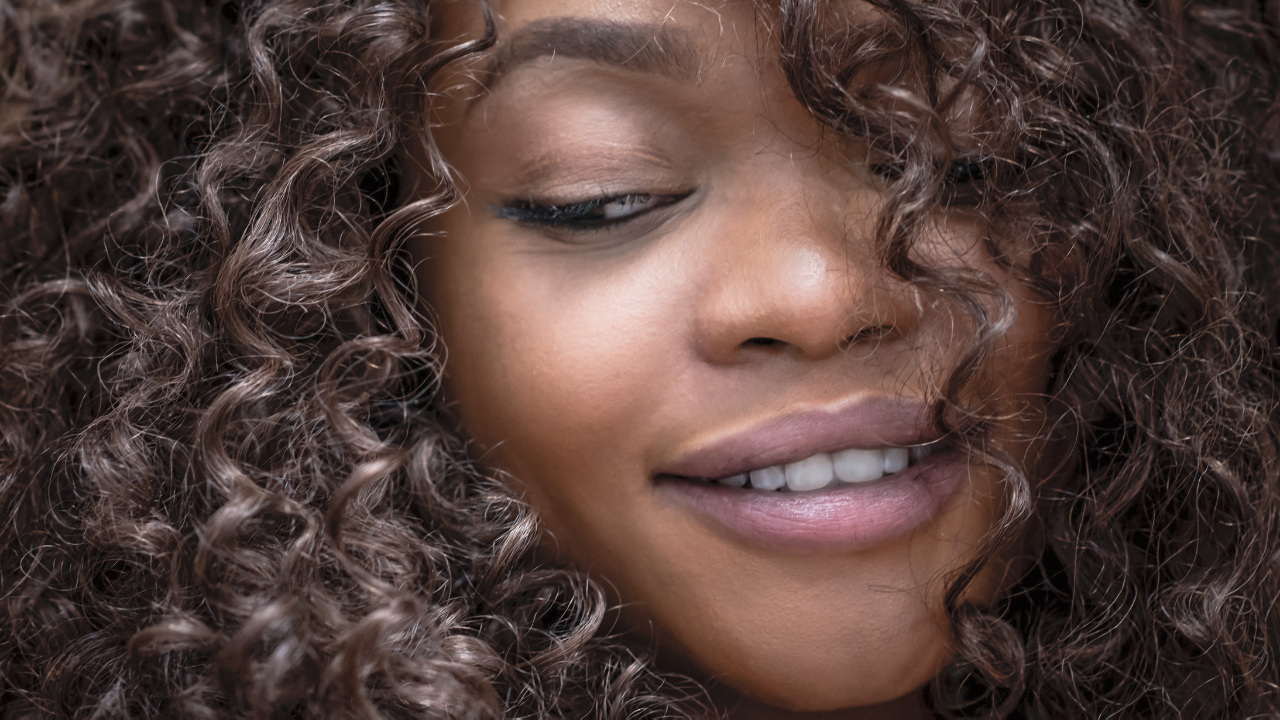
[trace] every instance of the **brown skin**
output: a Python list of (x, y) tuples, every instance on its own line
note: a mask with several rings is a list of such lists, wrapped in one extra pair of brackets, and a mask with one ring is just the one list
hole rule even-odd
[[(804, 112), (785, 82), (749, 2), (700, 5), (669, 0), (515, 0), (495, 3), (505, 34), (542, 17), (593, 17), (680, 26), (690, 31), (702, 61), (697, 77), (673, 77), (564, 57), (543, 57), (521, 65), (480, 94), (480, 81), (462, 69), (445, 84), (436, 139), (462, 179), (466, 199), (414, 243), (421, 281), (448, 349), (447, 380), (462, 424), (488, 463), (508, 472), (545, 521), (548, 551), (604, 580), (626, 605), (625, 622), (658, 637), (664, 664), (716, 681), (716, 703), (737, 718), (927, 716), (919, 691), (952, 656), (949, 626), (940, 605), (948, 574), (962, 566), (999, 511), (998, 477), (977, 467), (937, 518), (903, 537), (858, 550), (794, 552), (745, 543), (664, 497), (652, 479), (657, 468), (722, 429), (866, 392), (924, 397), (954, 361), (958, 321), (941, 304), (922, 299), (882, 269), (871, 246), (871, 228), (884, 186)], [(1039, 422), (1047, 365), (1049, 313), (1011, 286), (1020, 312), (979, 392), (1002, 409), (1026, 411), (997, 430), (994, 438), (1025, 459)], [(521, 200), (560, 205), (621, 193), (692, 194), (618, 226), (578, 233), (499, 218), (491, 208)], [(934, 259), (992, 267), (975, 245), (977, 226), (952, 213), (925, 250)], [(482, 25), (473, 3), (444, 5), (440, 37), (474, 36)], [(968, 592), (974, 600), (990, 599), (1005, 582), (1006, 564), (990, 565)]]

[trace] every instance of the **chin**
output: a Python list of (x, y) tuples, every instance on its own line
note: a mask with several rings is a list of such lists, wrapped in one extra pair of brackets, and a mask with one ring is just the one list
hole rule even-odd
[[(873, 645), (874, 651), (862, 649), (867, 645), (850, 643), (847, 647), (812, 648), (806, 643), (785, 644), (784, 639), (759, 638), (753, 646), (745, 650), (724, 649), (723, 654), (710, 655), (704, 651), (699, 658), (677, 658), (672, 669), (691, 673), (706, 683), (721, 710), (730, 710), (743, 704), (765, 706), (747, 717), (786, 717), (766, 711), (770, 708), (787, 713), (823, 713), (875, 707), (923, 707), (923, 689), (955, 655), (947, 639), (917, 626), (914, 637), (903, 637), (889, 645)], [(909, 713), (884, 715), (888, 717), (915, 717)], [(925, 623), (930, 631), (935, 630), (933, 621)]]

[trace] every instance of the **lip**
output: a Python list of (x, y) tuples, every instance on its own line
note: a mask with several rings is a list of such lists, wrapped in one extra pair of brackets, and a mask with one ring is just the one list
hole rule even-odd
[(655, 476), (667, 475), (709, 479), (726, 477), (756, 469), (794, 462), (822, 452), (834, 452), (849, 448), (905, 447), (936, 442), (940, 436), (929, 421), (928, 406), (919, 399), (890, 396), (864, 396), (833, 404), (800, 408), (760, 421), (716, 433), (708, 438), (695, 440), (690, 449), (677, 453), (673, 460), (658, 467)]
[(852, 447), (866, 448), (928, 444), (939, 439), (923, 402), (904, 398), (874, 396), (837, 404), (802, 409), (711, 436), (662, 466), (654, 476), (655, 490), (739, 539), (773, 549), (801, 551), (860, 550), (901, 537), (937, 516), (968, 472), (964, 452), (930, 453), (911, 467), (877, 481), (801, 493), (741, 489), (693, 481), (688, 478), (719, 478), (758, 468), (794, 462), (820, 452), (831, 452)]

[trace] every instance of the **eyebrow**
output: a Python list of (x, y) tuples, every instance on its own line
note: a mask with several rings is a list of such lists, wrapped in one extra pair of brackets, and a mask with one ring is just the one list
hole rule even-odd
[(487, 84), (491, 90), (505, 76), (521, 65), (543, 57), (562, 57), (586, 60), (645, 73), (653, 73), (680, 80), (694, 80), (699, 74), (699, 57), (695, 42), (686, 30), (668, 25), (564, 17), (533, 21), (517, 30), (498, 49), (486, 70)]

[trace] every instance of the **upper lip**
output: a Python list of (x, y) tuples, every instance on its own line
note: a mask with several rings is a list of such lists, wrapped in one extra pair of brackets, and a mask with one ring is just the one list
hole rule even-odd
[(722, 478), (757, 469), (794, 462), (824, 452), (833, 452), (849, 448), (903, 447), (932, 443), (940, 438), (931, 421), (928, 404), (916, 398), (876, 395), (859, 397), (835, 403), (791, 409), (781, 414), (728, 429), (694, 441), (693, 447), (679, 452), (672, 460), (661, 465), (654, 475), (670, 475), (693, 478)]

